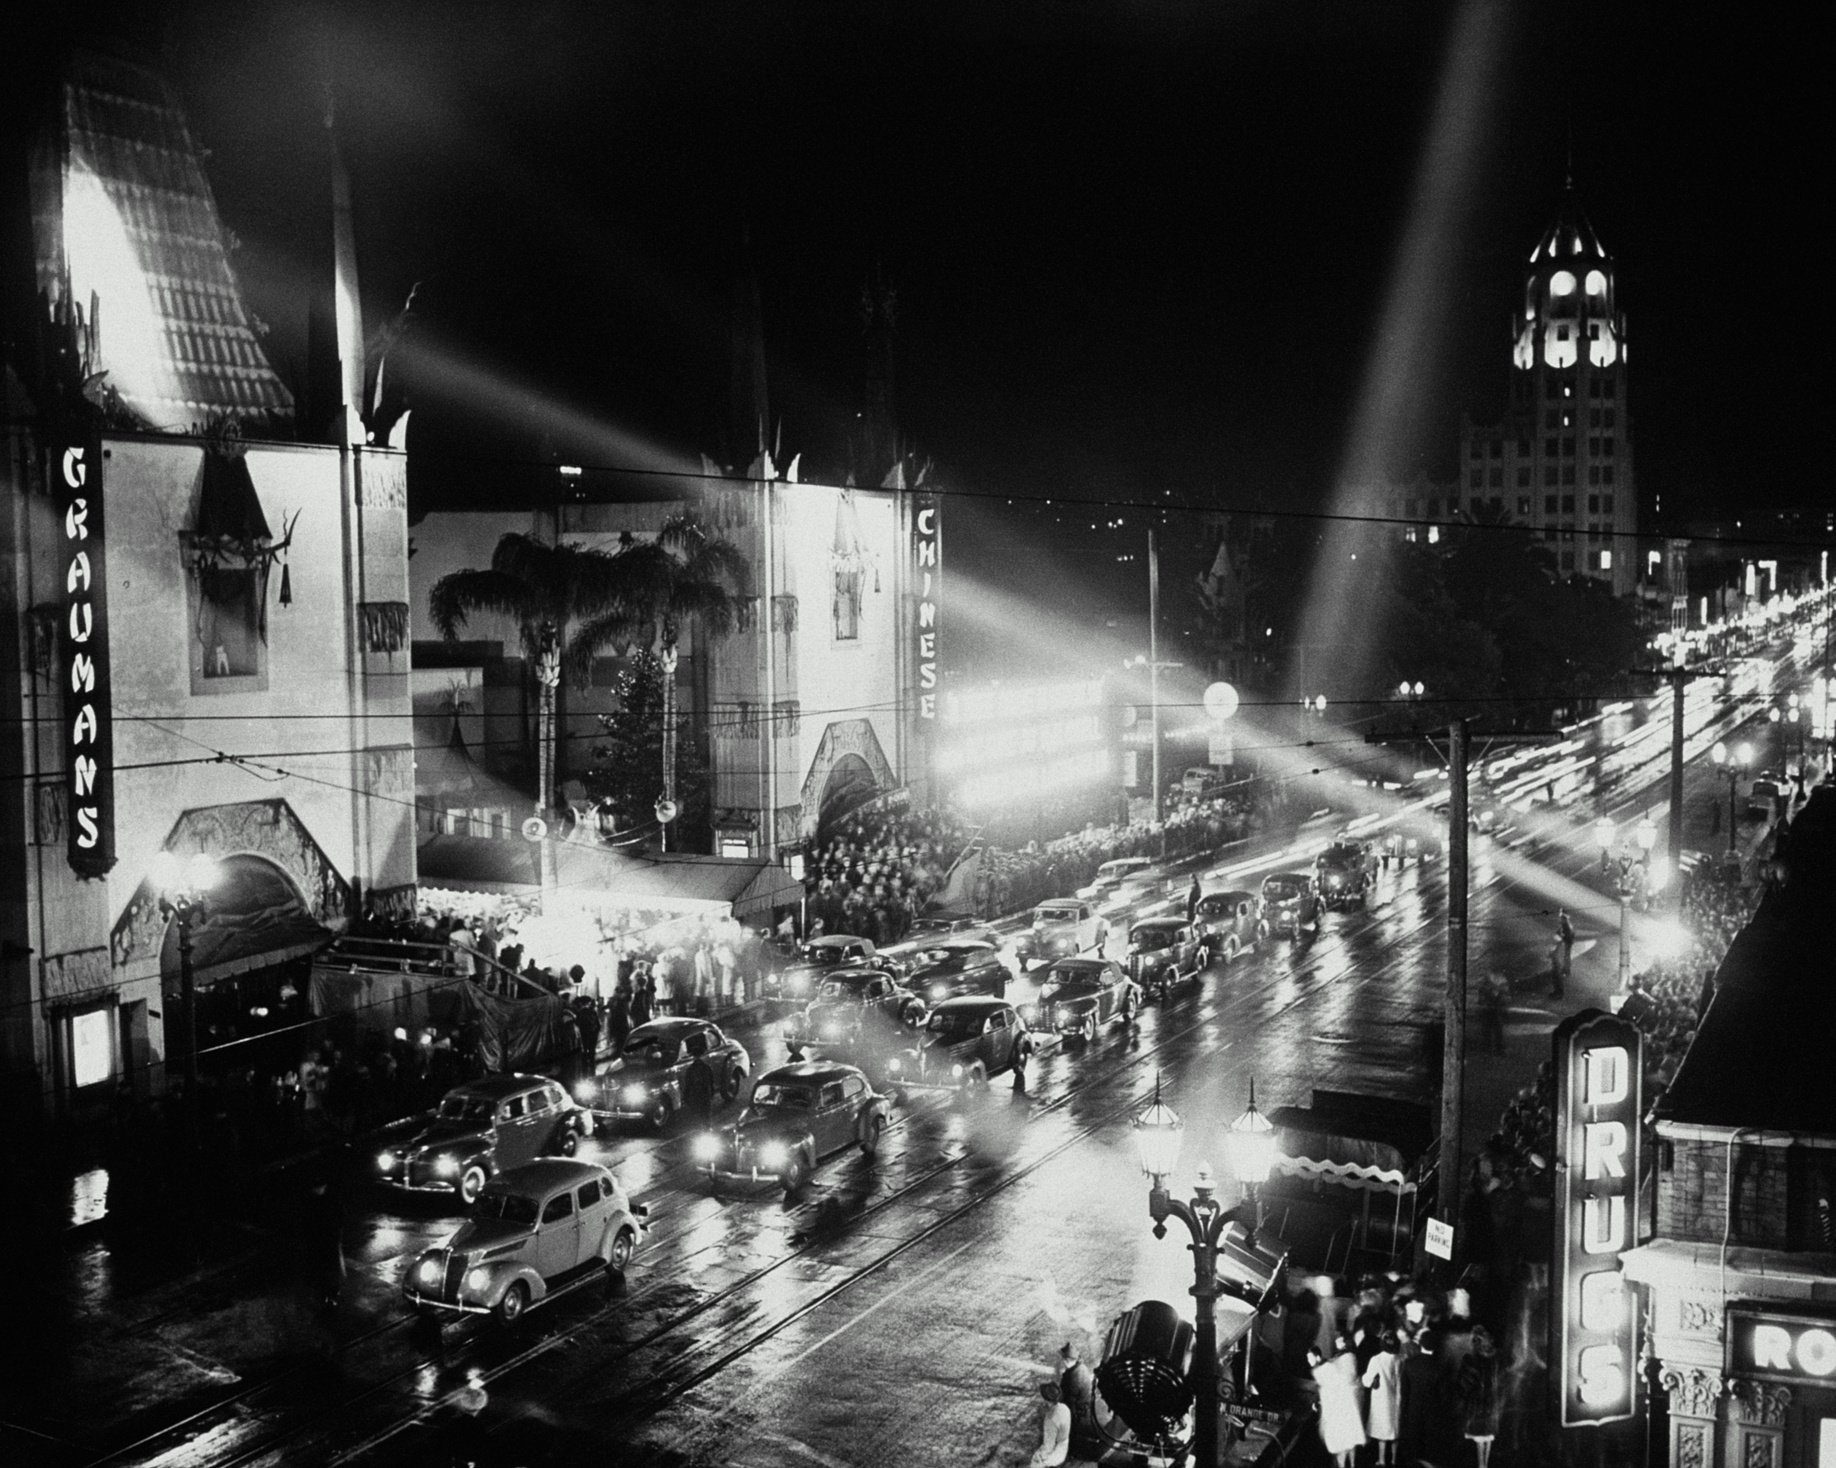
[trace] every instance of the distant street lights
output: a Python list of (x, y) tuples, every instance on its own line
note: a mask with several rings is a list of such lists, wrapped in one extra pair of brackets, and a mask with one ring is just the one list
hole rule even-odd
[(195, 983), (192, 960), (192, 921), (204, 915), (206, 897), (220, 878), (220, 866), (215, 858), (201, 852), (185, 858), (162, 850), (151, 863), (150, 878), (159, 895), (159, 910), (164, 917), (177, 920), (184, 1050), (183, 1061), (186, 1117), (190, 1143), (195, 1147), (199, 1139), (199, 1070)]
[(1737, 855), (1737, 813), (1736, 804), (1738, 783), (1741, 775), (1752, 763), (1753, 753), (1751, 746), (1744, 742), (1736, 746), (1718, 742), (1714, 747), (1712, 756), (1716, 765), (1729, 781), (1729, 821), (1727, 855), (1730, 859)]
[[(1177, 1218), (1188, 1228), (1194, 1264), (1195, 1338), (1192, 1377), (1194, 1396), (1193, 1468), (1218, 1468), (1220, 1383), (1215, 1304), (1219, 1293), (1218, 1258), (1226, 1228), (1237, 1219), (1239, 1210), (1225, 1210), (1216, 1198), (1216, 1180), (1207, 1162), (1198, 1164), (1190, 1201), (1173, 1198), (1167, 1184), (1176, 1166), (1184, 1125), (1176, 1112), (1161, 1100), (1157, 1081), (1154, 1101), (1133, 1123), (1143, 1172), (1150, 1180), (1149, 1203), (1155, 1238), (1165, 1238), (1167, 1218)], [(1272, 1128), (1254, 1105), (1253, 1082), (1249, 1109), (1231, 1125), (1227, 1143), (1232, 1167), (1251, 1199), (1270, 1174), (1275, 1149)], [(1251, 1203), (1259, 1225), (1260, 1203)]]
[(1614, 849), (1618, 833), (1612, 818), (1603, 816), (1595, 825), (1595, 839), (1601, 850), (1603, 870), (1615, 875), (1619, 909), (1618, 983), (1613, 1007), (1616, 1012), (1630, 991), (1631, 957), (1629, 937), (1629, 909), (1632, 899), (1649, 890), (1651, 854), (1657, 839), (1657, 827), (1648, 814), (1641, 818), (1634, 830), (1636, 848)]
[(1811, 711), (1796, 691), (1788, 693), (1784, 709), (1775, 704), (1768, 709), (1768, 722), (1787, 726), (1780, 751), (1782, 758), (1791, 747), (1790, 732), (1796, 730), (1796, 768), (1801, 772), (1805, 756), (1807, 714)]

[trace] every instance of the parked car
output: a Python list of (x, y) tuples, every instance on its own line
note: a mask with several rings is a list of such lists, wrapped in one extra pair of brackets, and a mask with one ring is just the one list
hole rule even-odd
[(1017, 1085), (1024, 1088), (1025, 1068), (1035, 1048), (1033, 1039), (1018, 1009), (1004, 1000), (986, 996), (964, 996), (943, 1001), (929, 1014), (920, 1045), (889, 1061), (889, 1076), (900, 1091), (932, 1087), (972, 1093), (984, 1087), (992, 1076), (1013, 1070)]
[(1789, 786), (1784, 776), (1774, 771), (1766, 770), (1757, 774), (1749, 787), (1746, 804), (1747, 817), (1771, 821), (1776, 817), (1781, 809)]
[(1269, 931), (1285, 933), (1295, 939), (1303, 929), (1315, 927), (1318, 922), (1320, 907), (1318, 888), (1313, 876), (1305, 872), (1288, 871), (1270, 874), (1262, 883), (1261, 894), (1264, 918)]
[(1004, 996), (1012, 975), (1001, 957), (999, 945), (992, 941), (968, 938), (953, 938), (937, 942), (915, 955), (908, 985), (928, 1005), (964, 995), (986, 995), (999, 998)]
[(1176, 915), (1140, 920), (1130, 930), (1124, 969), (1145, 995), (1158, 996), (1174, 985), (1199, 974), (1207, 964), (1207, 954), (1195, 928)]
[(1093, 1043), (1100, 1027), (1114, 1019), (1131, 1021), (1138, 1007), (1140, 990), (1117, 963), (1100, 959), (1068, 959), (1055, 962), (1044, 976), (1036, 1002), (1021, 1008), (1021, 1015), (1032, 1028), (1051, 1030)]
[(766, 996), (807, 1003), (814, 995), (823, 977), (835, 968), (876, 962), (877, 948), (872, 940), (853, 935), (832, 934), (809, 940), (798, 945), (795, 956), (774, 975), (768, 975), (765, 982)]
[(1194, 925), (1211, 961), (1229, 962), (1242, 952), (1256, 949), (1267, 936), (1269, 929), (1263, 915), (1261, 898), (1254, 892), (1238, 889), (1202, 895), (1195, 912)]
[(1348, 838), (1333, 841), (1315, 860), (1315, 873), (1320, 899), (1329, 910), (1339, 910), (1355, 904), (1364, 905), (1378, 868), (1378, 858), (1366, 842)]
[(993, 937), (992, 929), (980, 919), (972, 916), (950, 916), (930, 915), (916, 918), (906, 933), (903, 942), (917, 944), (925, 940), (948, 936), (989, 940)]
[(697, 1018), (667, 1017), (647, 1022), (630, 1032), (622, 1054), (575, 1087), (575, 1098), (592, 1112), (596, 1120), (642, 1120), (662, 1131), (685, 1105), (684, 1088), (693, 1067), (703, 1059), (711, 1069), (715, 1097), (732, 1101), (742, 1093), (752, 1066), (746, 1049), (711, 1023)]
[(1384, 856), (1400, 868), (1412, 861), (1423, 864), (1441, 855), (1441, 843), (1437, 837), (1414, 832), (1392, 832), (1385, 839), (1383, 847)]
[(821, 981), (813, 1001), (801, 1011), (789, 1015), (784, 1022), (784, 1039), (793, 1059), (801, 1059), (806, 1052), (880, 1046), (922, 1025), (926, 1009), (924, 1002), (884, 969), (863, 967), (831, 970)]
[(631, 1201), (617, 1180), (602, 1166), (575, 1160), (549, 1159), (508, 1170), (482, 1188), (470, 1218), (442, 1245), (422, 1252), (404, 1277), (403, 1294), (421, 1317), (435, 1322), (453, 1314), (494, 1314), (505, 1323), (579, 1285), (627, 1267), (639, 1244), (649, 1209)]
[(558, 1082), (542, 1076), (514, 1074), (487, 1077), (449, 1091), (434, 1110), (397, 1122), (372, 1135), (375, 1178), (386, 1185), (413, 1191), (451, 1193), (469, 1207), (491, 1178), (548, 1153), (572, 1157), (580, 1137), (592, 1130), (592, 1115), (567, 1096)]
[(1038, 904), (1030, 928), (1017, 937), (1014, 946), (1017, 961), (1024, 973), (1029, 962), (1048, 962), (1093, 950), (1101, 957), (1107, 940), (1109, 924), (1089, 903), (1080, 899), (1060, 899)]
[(1145, 896), (1159, 892), (1164, 883), (1154, 873), (1154, 861), (1146, 857), (1126, 857), (1109, 860), (1100, 865), (1091, 882), (1075, 893), (1080, 899), (1111, 908), (1131, 904)]
[(778, 1067), (756, 1080), (749, 1103), (731, 1127), (699, 1133), (691, 1147), (696, 1164), (713, 1180), (760, 1182), (769, 1179), (781, 1184), (787, 1196), (795, 1194), (813, 1170), (824, 1158), (853, 1145), (870, 1157), (876, 1153), (889, 1119), (889, 1105), (857, 1067), (830, 1061), (804, 1061)]

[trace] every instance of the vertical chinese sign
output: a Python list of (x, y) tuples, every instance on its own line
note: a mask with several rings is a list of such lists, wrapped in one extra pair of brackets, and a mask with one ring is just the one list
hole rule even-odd
[(1552, 1390), (1558, 1395), (1557, 1418), (1562, 1427), (1590, 1426), (1628, 1419), (1635, 1411), (1637, 1313), (1621, 1270), (1621, 1255), (1636, 1244), (1642, 1076), (1642, 1033), (1631, 1023), (1598, 1010), (1586, 1010), (1563, 1023), (1553, 1035), (1556, 1073), (1554, 1275), (1560, 1289), (1552, 1311)]
[(98, 878), (107, 874), (116, 862), (113, 816), (113, 763), (106, 578), (106, 545), (100, 441), (92, 437), (81, 444), (53, 448), (53, 472), (64, 588), (63, 640), (66, 648), (65, 731), (68, 778), (67, 860), (80, 876)]
[(914, 543), (915, 639), (916, 710), (920, 730), (934, 730), (937, 710), (938, 666), (938, 620), (941, 584), (941, 536), (939, 499), (935, 494), (919, 494), (914, 497), (913, 536)]

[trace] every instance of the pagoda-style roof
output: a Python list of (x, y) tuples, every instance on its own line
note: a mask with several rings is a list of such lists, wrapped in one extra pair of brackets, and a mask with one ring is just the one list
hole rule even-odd
[(1530, 256), (1531, 264), (1553, 259), (1594, 259), (1605, 261), (1608, 257), (1580, 205), (1575, 192), (1571, 186), (1565, 191), (1555, 220), (1544, 234)]
[(97, 368), (107, 370), (106, 386), (141, 424), (156, 431), (193, 431), (226, 414), (258, 422), (292, 418), (293, 398), (266, 359), (232, 270), (223, 229), (195, 140), (174, 92), (156, 72), (119, 58), (78, 51), (71, 57), (57, 91), (54, 112), (34, 154), (33, 205), (37, 281), (44, 301), (54, 308), (67, 301), (98, 329)]

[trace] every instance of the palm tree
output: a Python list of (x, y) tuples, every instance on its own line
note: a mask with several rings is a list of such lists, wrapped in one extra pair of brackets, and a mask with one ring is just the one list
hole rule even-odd
[(620, 641), (641, 628), (646, 631), (661, 663), (663, 700), (662, 805), (675, 806), (676, 745), (675, 680), (680, 635), (684, 624), (696, 624), (703, 637), (721, 637), (732, 631), (738, 620), (739, 599), (749, 582), (749, 564), (739, 548), (715, 536), (690, 512), (668, 516), (653, 541), (624, 544), (613, 559), (620, 575), (622, 592), (619, 604), (583, 624), (578, 637)]
[(615, 554), (572, 543), (551, 544), (517, 532), (504, 535), (496, 546), (489, 569), (456, 571), (436, 582), (431, 595), (432, 618), (444, 638), (454, 641), (472, 613), (501, 613), (516, 622), (524, 653), (533, 665), (539, 688), (538, 743), (538, 814), (554, 810), (554, 712), (560, 680), (585, 677), (596, 654), (650, 635), (665, 663), (665, 799), (673, 798), (675, 648), (682, 622), (695, 619), (709, 634), (722, 635), (737, 621), (737, 588), (746, 582), (746, 561), (735, 546), (711, 536), (691, 513), (670, 515), (654, 541), (624, 543)]

